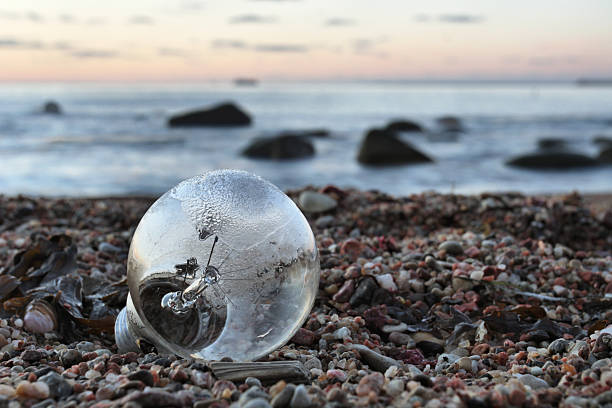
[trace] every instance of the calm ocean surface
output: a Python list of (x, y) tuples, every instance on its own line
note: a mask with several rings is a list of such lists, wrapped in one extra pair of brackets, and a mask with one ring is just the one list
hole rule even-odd
[[(240, 168), (256, 173), (285, 189), (312, 184), (321, 186), (329, 183), (401, 194), (430, 190), (466, 193), (488, 191), (555, 192), (612, 192), (612, 166), (583, 170), (557, 171), (535, 171), (514, 169), (503, 165), (513, 155), (534, 151), (539, 137), (556, 137), (566, 139), (573, 150), (595, 155), (598, 149), (592, 142), (593, 136), (612, 136), (612, 87), (578, 87), (571, 83), (519, 84), (395, 83), (356, 82), (346, 83), (263, 83), (255, 87), (237, 87), (230, 83), (170, 84), (0, 84), (0, 194), (18, 194), (88, 196), (151, 193), (162, 193), (182, 179), (216, 168)], [(355, 159), (360, 141), (367, 129), (384, 125), (391, 119), (402, 118), (414, 120), (435, 132), (435, 117), (453, 115), (461, 118), (467, 130), (457, 141), (435, 141), (422, 134), (404, 134), (404, 138), (437, 161), (432, 164), (379, 168), (362, 167)], [(240, 156), (240, 151), (255, 137), (280, 131), (325, 128), (332, 132), (331, 138), (313, 139), (317, 154), (311, 159), (283, 162), (252, 160)], [(220, 102), (234, 100), (254, 117), (253, 127), (232, 129), (214, 128), (169, 129), (165, 122), (171, 114)], [(66, 114), (58, 116), (35, 113), (49, 98), (58, 101)]]

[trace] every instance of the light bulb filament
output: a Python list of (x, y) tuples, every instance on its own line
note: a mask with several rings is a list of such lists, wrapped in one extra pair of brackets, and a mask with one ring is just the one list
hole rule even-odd
[[(200, 278), (193, 282), (185, 289), (181, 291), (170, 292), (163, 296), (161, 303), (162, 308), (168, 308), (178, 315), (186, 314), (193, 308), (198, 305), (208, 309), (212, 306), (202, 297), (202, 293), (211, 286), (217, 295), (233, 304), (221, 289), (213, 286), (219, 282), (221, 276), (217, 267), (210, 265), (215, 246), (218, 240), (218, 236), (215, 236), (204, 272)], [(186, 263), (175, 265), (175, 268), (178, 274), (183, 276), (183, 283), (188, 278), (193, 279), (201, 268), (195, 257), (187, 259)]]

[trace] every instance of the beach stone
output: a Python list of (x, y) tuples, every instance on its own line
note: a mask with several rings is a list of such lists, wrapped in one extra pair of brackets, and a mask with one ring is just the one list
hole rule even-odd
[(154, 378), (152, 373), (148, 370), (146, 370), (142, 369), (128, 375), (127, 378), (130, 380), (143, 382), (145, 385), (149, 386), (153, 386), (154, 384)]
[(46, 383), (42, 382), (35, 382), (31, 383), (26, 381), (21, 381), (18, 385), (16, 389), (16, 395), (20, 397), (26, 398), (39, 399), (45, 399), (49, 397), (50, 393), (49, 387)]
[(545, 389), (550, 387), (550, 385), (544, 380), (534, 376), (535, 375), (528, 374), (524, 374), (519, 377), (519, 381), (523, 384), (530, 387), (531, 389), (536, 390)]
[(392, 332), (389, 336), (389, 340), (395, 344), (398, 345), (406, 345), (408, 349), (409, 348), (414, 348), (416, 344), (410, 335), (404, 333), (398, 332)]
[(333, 301), (337, 302), (342, 303), (349, 301), (355, 290), (355, 281), (352, 279), (350, 279), (345, 281), (343, 285), (333, 297)]
[(263, 399), (267, 405), (267, 400), (268, 396), (262, 389), (257, 386), (251, 386), (249, 389), (241, 394), (238, 402), (241, 406), (245, 406), (248, 401), (258, 399)]
[(55, 101), (47, 101), (43, 106), (43, 110), (42, 108), (43, 113), (49, 114), (58, 115), (62, 114), (62, 109), (59, 103)]
[(322, 365), (321, 360), (316, 357), (311, 357), (304, 363), (304, 367), (309, 371), (314, 368), (318, 369), (322, 369)]
[(393, 379), (386, 384), (384, 388), (387, 394), (393, 397), (397, 396), (403, 392), (405, 388), (405, 384), (403, 380), (399, 379)]
[(452, 116), (444, 116), (436, 119), (437, 125), (444, 130), (450, 132), (460, 132), (464, 130), (463, 124), (459, 118)]
[(77, 350), (82, 353), (91, 352), (95, 350), (95, 346), (92, 342), (86, 341), (82, 341), (77, 344)]
[(398, 121), (393, 121), (388, 124), (385, 128), (385, 130), (393, 132), (422, 132), (423, 130), (422, 126), (415, 122), (407, 120), (396, 120)]
[(309, 330), (304, 328), (300, 328), (296, 333), (291, 340), (294, 343), (301, 345), (307, 346), (313, 344), (315, 340), (316, 336), (313, 332)]
[(311, 213), (315, 213), (328, 211), (334, 209), (337, 205), (336, 200), (329, 196), (325, 194), (319, 193), (312, 191), (306, 190), (301, 193), (298, 199), (298, 203), (300, 207), (304, 212)]
[(302, 384), (296, 387), (294, 391), (289, 404), (290, 408), (309, 408), (311, 404), (311, 400), (308, 394), (305, 386)]
[(78, 350), (72, 349), (67, 349), (60, 351), (59, 356), (60, 361), (64, 367), (70, 367), (79, 363), (83, 360), (81, 354)]
[(275, 395), (271, 402), (272, 408), (282, 408), (287, 407), (292, 399), (296, 386), (293, 384), (288, 384), (276, 395)]
[(15, 393), (15, 389), (11, 386), (6, 384), (0, 384), (0, 396), (11, 398), (14, 397)]
[(118, 253), (122, 251), (119, 247), (113, 245), (107, 242), (102, 242), (98, 247), (99, 250), (103, 252), (110, 253)]
[(335, 221), (335, 217), (332, 215), (326, 215), (319, 217), (315, 222), (316, 226), (319, 228), (327, 228), (333, 225)]
[(248, 401), (240, 407), (247, 408), (270, 408), (271, 406), (269, 402), (266, 399), (262, 398), (256, 398)]
[(505, 163), (510, 166), (537, 169), (562, 169), (594, 166), (598, 164), (597, 160), (589, 156), (583, 154), (566, 151), (546, 151), (540, 152), (516, 156)]
[(462, 245), (457, 241), (450, 240), (442, 243), (438, 246), (438, 250), (443, 250), (448, 254), (456, 256), (459, 255), (463, 254), (464, 251)]
[(612, 145), (603, 146), (599, 153), (597, 160), (602, 163), (607, 164), (612, 164)]
[(368, 277), (361, 280), (358, 285), (355, 291), (348, 302), (354, 307), (364, 304), (369, 304), (375, 290), (379, 288), (375, 281), (372, 278)]
[(565, 352), (568, 348), (571, 342), (567, 340), (562, 338), (559, 338), (550, 343), (547, 349), (550, 355), (561, 354)]
[(568, 407), (587, 407), (589, 404), (589, 399), (587, 398), (576, 396), (569, 396), (564, 400), (562, 405), (559, 406)]
[(379, 285), (384, 289), (390, 292), (397, 292), (398, 289), (395, 283), (391, 274), (387, 273), (387, 274), (376, 275), (375, 278)]
[(258, 138), (252, 141), (242, 152), (244, 156), (252, 158), (265, 159), (293, 159), (309, 157), (315, 155), (315, 149), (312, 143), (307, 139), (297, 136), (285, 135), (287, 136), (266, 137)]
[(183, 406), (180, 400), (174, 394), (164, 391), (153, 389), (149, 389), (145, 391), (138, 391), (130, 393), (120, 400), (118, 406), (125, 406), (126, 403), (133, 402), (144, 408), (152, 408), (164, 406), (165, 407), (179, 407)]
[(38, 361), (43, 358), (44, 354), (40, 351), (36, 350), (26, 350), (20, 355), (21, 359), (29, 363), (32, 363)]
[(384, 376), (380, 373), (372, 373), (363, 377), (360, 381), (356, 389), (356, 394), (359, 396), (367, 396), (372, 392), (377, 395), (380, 391), (384, 383)]
[(168, 122), (169, 127), (209, 126), (245, 126), (250, 125), (252, 121), (250, 116), (233, 103), (225, 103), (206, 109), (193, 111), (171, 117)]
[(390, 357), (385, 356), (368, 348), (367, 346), (359, 344), (352, 344), (350, 347), (354, 350), (358, 351), (363, 361), (373, 370), (383, 373), (391, 366), (396, 366), (401, 367), (402, 363)]
[(372, 129), (366, 135), (362, 141), (357, 158), (360, 163), (371, 165), (386, 165), (409, 164), (432, 162), (433, 160), (413, 147), (409, 144), (398, 139), (393, 132), (377, 129)]
[(58, 398), (63, 398), (68, 396), (73, 393), (73, 387), (66, 379), (56, 372), (52, 371), (43, 376), (39, 378), (39, 381), (45, 383), (49, 388), (51, 397)]
[(262, 384), (260, 380), (258, 378), (254, 377), (247, 377), (245, 380), (245, 384), (249, 386), (250, 387), (256, 386), (257, 387), (262, 388)]
[(600, 359), (596, 361), (592, 364), (591, 368), (594, 369), (600, 368), (600, 369), (605, 367), (612, 366), (612, 359), (610, 358), (603, 358), (605, 359)]

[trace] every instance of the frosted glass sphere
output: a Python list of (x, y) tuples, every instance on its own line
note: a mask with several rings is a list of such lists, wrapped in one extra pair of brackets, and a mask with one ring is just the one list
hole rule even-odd
[(238, 361), (253, 360), (266, 355), (288, 341), (295, 333), (310, 313), (318, 287), (320, 266), (315, 240), (307, 221), (291, 199), (269, 182), (243, 171), (218, 170), (183, 181), (159, 198), (144, 215), (134, 234), (128, 257), (128, 275), (129, 295), (127, 305), (117, 324), (127, 325), (131, 334), (153, 344), (160, 350), (174, 353), (187, 358), (214, 360), (229, 357)]

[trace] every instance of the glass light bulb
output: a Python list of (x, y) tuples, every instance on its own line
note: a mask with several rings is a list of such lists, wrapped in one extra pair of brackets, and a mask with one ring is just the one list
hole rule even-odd
[(164, 352), (171, 352), (186, 358), (217, 360), (227, 356), (238, 361), (253, 360), (266, 355), (289, 340), (306, 319), (312, 307), (318, 287), (320, 264), (314, 236), (304, 216), (290, 198), (269, 182), (243, 171), (218, 170), (183, 181), (159, 198), (144, 215), (135, 232), (129, 251), (127, 270), (129, 293), (127, 304), (118, 317), (115, 328), (116, 340), (121, 352), (139, 349), (137, 345), (148, 342)]

